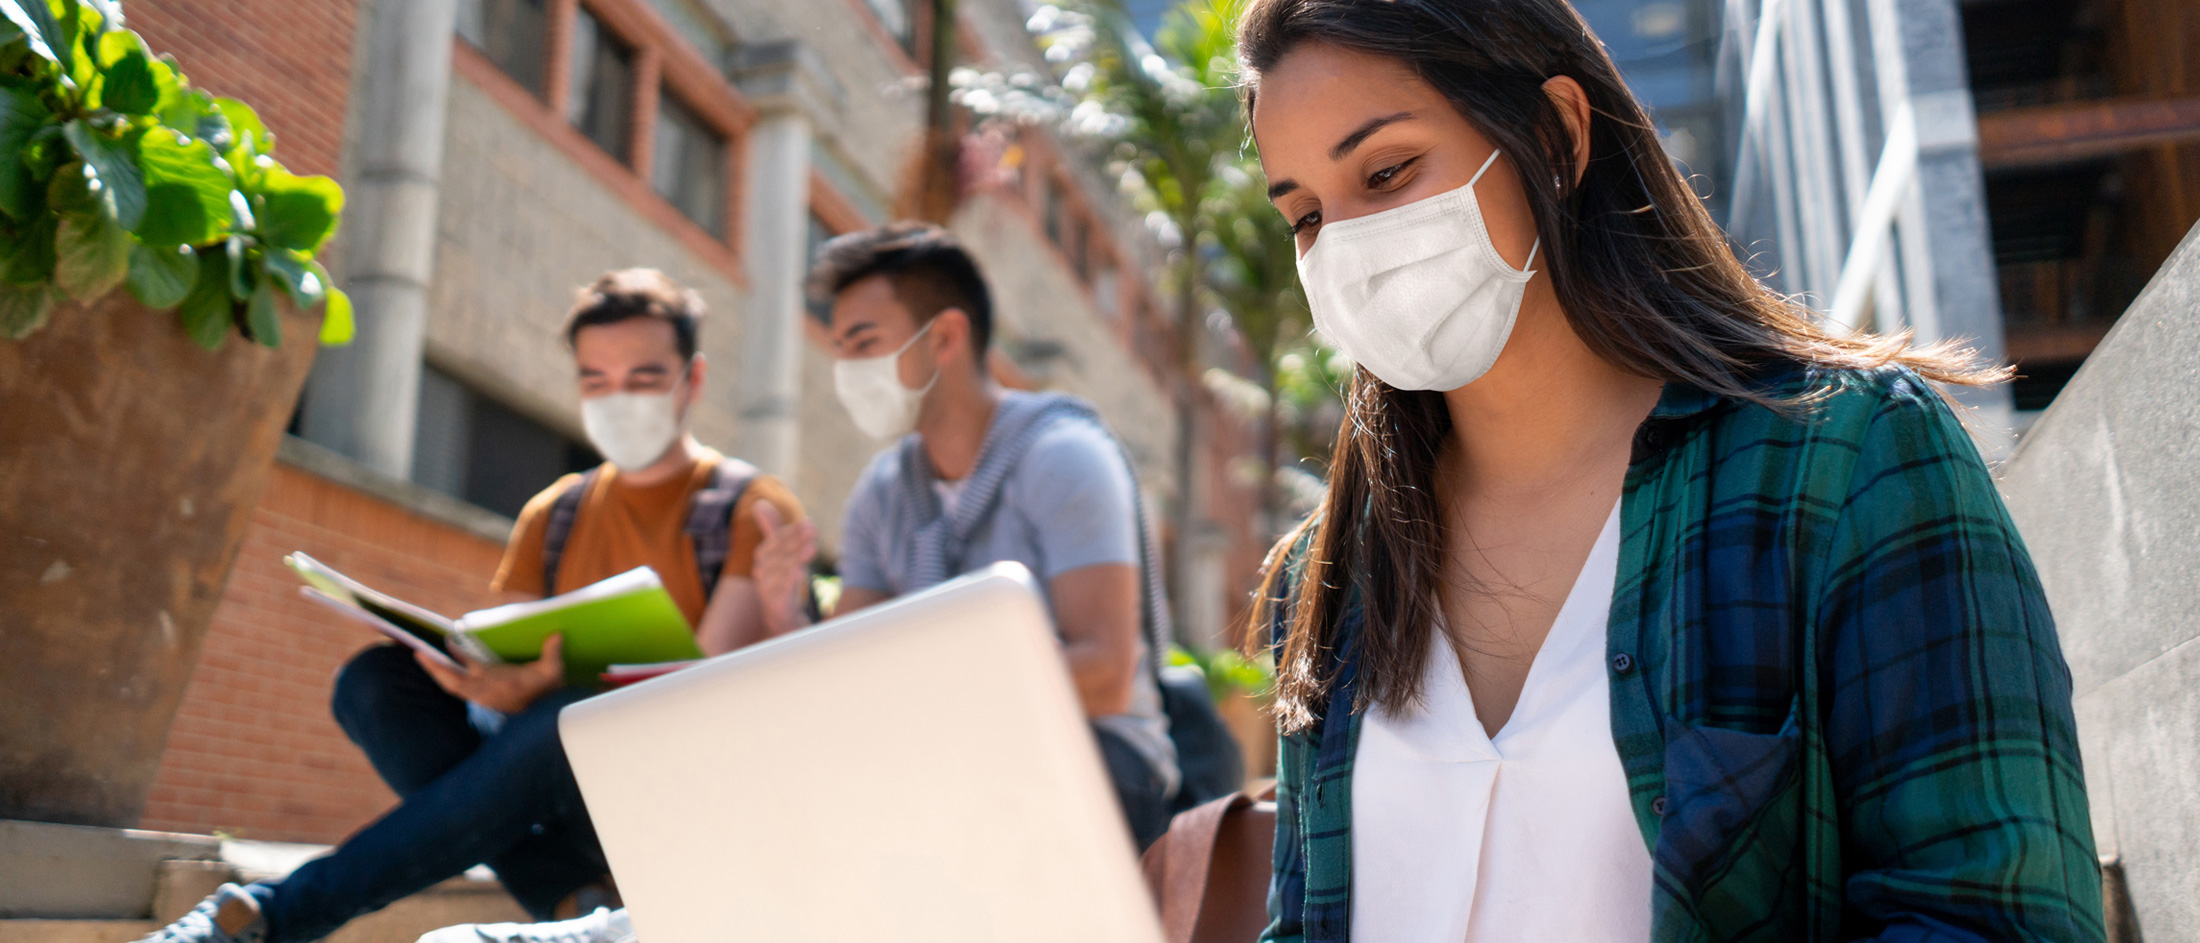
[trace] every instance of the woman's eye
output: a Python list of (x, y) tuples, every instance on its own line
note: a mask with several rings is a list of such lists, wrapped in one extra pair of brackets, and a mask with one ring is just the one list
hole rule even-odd
[(1292, 235), (1296, 236), (1319, 226), (1321, 221), (1321, 214), (1318, 210), (1306, 214), (1293, 221), (1290, 231)]
[(1372, 189), (1382, 189), (1392, 184), (1401, 173), (1419, 158), (1413, 158), (1377, 171), (1368, 177), (1368, 186)]

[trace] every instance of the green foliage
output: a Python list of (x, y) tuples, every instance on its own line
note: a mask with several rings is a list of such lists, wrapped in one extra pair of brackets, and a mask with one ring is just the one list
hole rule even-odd
[(1273, 690), (1273, 668), (1264, 662), (1248, 659), (1236, 650), (1225, 648), (1202, 654), (1181, 647), (1171, 647), (1168, 662), (1174, 666), (1192, 665), (1198, 667), (1207, 680), (1210, 692), (1218, 701), (1237, 693), (1259, 699), (1266, 699)]
[(173, 251), (155, 250), (142, 243), (131, 246), (127, 277), (132, 294), (151, 307), (164, 308), (179, 304), (190, 292), (198, 271), (195, 254), (189, 246), (179, 246)]
[[(1302, 362), (1328, 363), (1330, 356), (1311, 335), (1311, 320), (1297, 277), (1295, 244), (1287, 223), (1268, 201), (1267, 184), (1243, 116), (1234, 31), (1248, 0), (1181, 0), (1165, 15), (1150, 46), (1129, 21), (1119, 0), (1060, 0), (1039, 9), (1028, 24), (1057, 67), (1053, 85), (1041, 89), (1018, 79), (968, 73), (961, 78), (965, 104), (982, 113), (1024, 120), (1047, 117), (1069, 134), (1105, 143), (1111, 170), (1146, 210), (1168, 221), (1157, 235), (1179, 250), (1170, 256), (1182, 324), (1204, 324), (1203, 311), (1225, 312), (1251, 355), (1251, 380), (1270, 392), (1269, 432), (1280, 446), (1264, 455), (1269, 463), (1288, 463), (1294, 458), (1327, 455), (1320, 431), (1307, 425), (1333, 413), (1337, 386), (1323, 382), (1299, 384), (1293, 395), (1317, 393), (1326, 400), (1289, 404), (1282, 361), (1296, 351)], [(1272, 465), (1263, 480), (1276, 479)], [(1280, 498), (1270, 490), (1263, 502)]]
[(125, 29), (121, 0), (0, 0), (0, 337), (20, 338), (42, 326), (60, 296), (88, 302), (122, 286), (149, 308), (176, 308), (185, 333), (209, 350), (219, 348), (234, 330), (270, 348), (281, 344), (280, 298), (301, 309), (323, 306), (320, 343), (348, 343), (354, 329), (349, 299), (330, 285), (326, 271), (314, 258), (336, 231), (343, 205), (342, 189), (327, 177), (293, 175), (271, 156), (276, 140), (250, 106), (194, 88), (169, 57), (155, 56), (138, 34)]

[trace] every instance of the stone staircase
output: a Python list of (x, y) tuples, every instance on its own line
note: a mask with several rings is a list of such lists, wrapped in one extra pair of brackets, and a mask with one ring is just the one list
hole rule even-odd
[[(0, 943), (130, 943), (187, 912), (222, 883), (278, 877), (323, 852), (326, 846), (231, 840), (205, 836), (0, 820)], [(485, 868), (477, 868), (356, 921), (326, 939), (328, 943), (411, 943), (428, 930), (459, 923), (523, 920), (525, 916)]]

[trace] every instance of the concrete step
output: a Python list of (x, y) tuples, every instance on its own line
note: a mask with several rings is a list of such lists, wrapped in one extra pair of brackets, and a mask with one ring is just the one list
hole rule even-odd
[[(223, 882), (281, 878), (300, 864), (327, 851), (327, 846), (217, 839), (213, 837), (0, 820), (0, 932), (0, 943), (130, 943), (188, 912)], [(519, 921), (527, 918), (485, 868), (476, 868), (355, 921), (326, 939), (326, 943), (412, 943), (429, 930), (460, 923)]]

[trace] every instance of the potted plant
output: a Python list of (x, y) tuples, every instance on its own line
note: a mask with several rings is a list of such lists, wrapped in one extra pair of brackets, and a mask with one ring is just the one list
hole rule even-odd
[(156, 55), (126, 25), (120, 0), (0, 0), (0, 817), (119, 826), (134, 825), (198, 651), (313, 355), (314, 343), (344, 343), (352, 333), (350, 304), (316, 258), (337, 228), (343, 193), (333, 180), (292, 174), (273, 158), (275, 139), (249, 106), (193, 88), (170, 57)]

